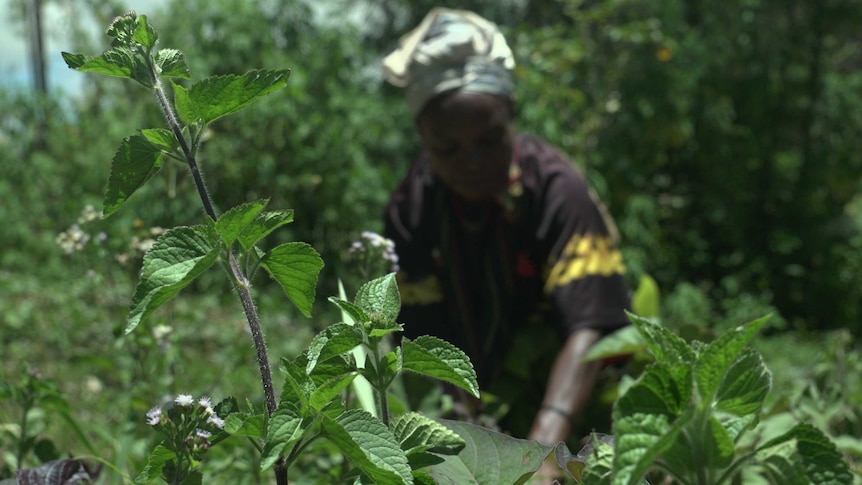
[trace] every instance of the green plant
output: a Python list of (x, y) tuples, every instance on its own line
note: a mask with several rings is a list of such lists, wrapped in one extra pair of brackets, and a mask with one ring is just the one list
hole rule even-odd
[(571, 470), (587, 484), (642, 484), (645, 473), (657, 470), (673, 478), (675, 483), (698, 485), (739, 483), (745, 473), (757, 473), (772, 483), (812, 483), (853, 484), (853, 478), (841, 455), (823, 431), (808, 423), (798, 423), (768, 441), (745, 445), (740, 439), (758, 426), (764, 401), (771, 388), (772, 378), (760, 354), (746, 345), (769, 318), (762, 318), (728, 331), (709, 344), (696, 341), (689, 344), (663, 327), (645, 318), (631, 316), (634, 325), (655, 361), (618, 399), (614, 407), (614, 446), (595, 440), (588, 451), (568, 462)]
[[(277, 484), (287, 484), (288, 468), (309, 445), (322, 438), (335, 445), (354, 467), (348, 474), (382, 483), (428, 482), (436, 473), (446, 476), (487, 473), (479, 462), (466, 467), (464, 460), (449, 461), (441, 456), (458, 454), (468, 443), (449, 428), (459, 429), (472, 439), (500, 441), (506, 453), (524, 455), (491, 471), (505, 480), (519, 484), (535, 471), (550, 448), (539, 444), (515, 440), (482, 430), (465, 431), (461, 424), (434, 421), (416, 413), (391, 413), (387, 389), (401, 372), (409, 371), (451, 383), (478, 397), (476, 375), (466, 355), (452, 345), (430, 336), (404, 341), (392, 351), (382, 351), (386, 336), (401, 329), (395, 320), (400, 310), (400, 298), (393, 273), (362, 285), (354, 301), (330, 299), (354, 322), (331, 325), (315, 337), (308, 350), (294, 360), (282, 359), (281, 370), (286, 383), (277, 399), (265, 343), (250, 285), (258, 269), (264, 268), (302, 312), (309, 317), (322, 260), (311, 246), (297, 242), (284, 243), (266, 251), (257, 246), (262, 239), (293, 220), (292, 210), (265, 211), (267, 200), (244, 203), (218, 215), (205, 186), (197, 158), (203, 134), (209, 124), (285, 86), (289, 70), (255, 70), (241, 76), (230, 75), (210, 77), (184, 88), (181, 82), (190, 78), (184, 55), (176, 49), (157, 49), (158, 34), (145, 17), (131, 12), (113, 20), (107, 31), (113, 46), (98, 57), (62, 53), (70, 69), (132, 79), (156, 95), (169, 129), (146, 129), (124, 140), (114, 157), (102, 210), (105, 217), (114, 213), (167, 162), (183, 162), (191, 171), (206, 217), (204, 224), (171, 228), (161, 234), (144, 256), (140, 279), (127, 318), (126, 333), (131, 332), (152, 313), (217, 262), (221, 264), (242, 304), (256, 350), (265, 404), (263, 413), (251, 405), (243, 412), (232, 397), (212, 408), (208, 398), (195, 405), (190, 395), (179, 395), (168, 410), (156, 406), (147, 415), (147, 422), (167, 436), (151, 453), (148, 464), (135, 480), (142, 484), (160, 477), (172, 484), (200, 483), (203, 475), (198, 466), (209, 448), (230, 435), (249, 437), (261, 453), (260, 469), (273, 468)], [(375, 398), (374, 414), (362, 409), (351, 409), (344, 391), (359, 374), (371, 384)], [(361, 345), (369, 357), (358, 367), (352, 352)], [(171, 103), (161, 79), (170, 77), (174, 98)]]

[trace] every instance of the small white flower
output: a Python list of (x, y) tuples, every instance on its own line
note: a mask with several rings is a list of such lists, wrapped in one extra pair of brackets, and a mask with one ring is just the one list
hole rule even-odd
[(211, 433), (205, 430), (201, 429), (197, 429), (196, 432), (196, 436), (203, 439), (207, 439), (211, 437)]
[(185, 394), (180, 394), (175, 398), (175, 402), (177, 405), (185, 407), (193, 405), (195, 399), (191, 395)]
[(148, 411), (146, 415), (147, 420), (146, 421), (148, 425), (155, 426), (159, 424), (161, 416), (162, 410), (158, 405)]
[(202, 396), (198, 401), (198, 405), (204, 410), (204, 414), (208, 416), (213, 415), (214, 413), (211, 400), (208, 396)]
[(214, 414), (207, 419), (207, 423), (219, 429), (223, 429), (224, 427), (224, 421), (216, 415)]

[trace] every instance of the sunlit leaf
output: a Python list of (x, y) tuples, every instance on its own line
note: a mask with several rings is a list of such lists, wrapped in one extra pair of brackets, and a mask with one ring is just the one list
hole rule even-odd
[(123, 140), (122, 144), (114, 156), (103, 206), (104, 217), (111, 215), (128, 200), (130, 196), (153, 176), (161, 168), (165, 156), (159, 147), (150, 142), (145, 135), (134, 135)]
[(406, 338), (402, 340), (403, 370), (417, 373), (447, 382), (457, 386), (469, 392), (479, 398), (479, 392), (476, 374), (472, 364), (465, 353), (453, 345), (436, 337), (423, 336), (412, 341)]
[(280, 245), (268, 252), (261, 263), (262, 267), (280, 284), (289, 298), (305, 316), (309, 317), (315, 296), (318, 275), (324, 264), (316, 250), (308, 244), (299, 242), (292, 242)]
[(386, 322), (395, 322), (400, 311), (401, 303), (394, 272), (381, 277), (370, 281), (362, 286), (358, 292), (354, 301), (356, 305), (370, 315), (376, 314), (380, 314)]
[(339, 449), (349, 461), (371, 479), (375, 483), (385, 485), (413, 484), (413, 480), (407, 457), (392, 432), (379, 420), (363, 410), (350, 410), (335, 419), (323, 416), (322, 425), (326, 435)]
[(135, 291), (127, 320), (126, 334), (130, 332), (155, 310), (215, 263), (218, 256), (217, 246), (213, 245), (211, 237), (205, 225), (191, 227), (177, 227), (169, 230), (160, 236), (144, 257), (140, 281)]
[(215, 225), (216, 231), (227, 246), (232, 245), (239, 235), (251, 222), (255, 220), (260, 213), (268, 203), (268, 199), (242, 204), (241, 204), (230, 209), (222, 214), (217, 220)]

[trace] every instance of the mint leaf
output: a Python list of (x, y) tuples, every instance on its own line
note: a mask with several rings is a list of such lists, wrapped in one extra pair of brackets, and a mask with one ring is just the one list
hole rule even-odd
[(289, 298), (307, 318), (310, 313), (314, 299), (318, 275), (324, 264), (316, 250), (306, 243), (292, 242), (283, 244), (274, 248), (264, 256), (261, 265), (282, 287)]
[(700, 353), (694, 365), (694, 377), (697, 384), (697, 389), (703, 405), (712, 405), (715, 393), (722, 380), (738, 355), (769, 317), (768, 316), (753, 321), (729, 331), (707, 345)]
[(134, 294), (131, 307), (127, 319), (126, 334), (135, 328), (155, 310), (206, 270), (217, 260), (218, 252), (205, 225), (192, 227), (177, 227), (169, 230), (160, 236), (144, 257), (140, 280)]
[(290, 71), (284, 68), (283, 70), (254, 70), (242, 75), (233, 75), (215, 76), (204, 79), (194, 84), (188, 92), (188, 96), (191, 106), (186, 112), (188, 122), (200, 122), (207, 124), (221, 117), (239, 110), (247, 106), (258, 99), (286, 86), (286, 82)]
[(261, 414), (255, 415), (251, 415), (243, 413), (232, 413), (224, 421), (224, 431), (231, 435), (246, 436), (254, 438), (261, 438), (266, 425), (266, 420), (265, 416)]
[(309, 346), (307, 353), (308, 362), (306, 369), (306, 373), (310, 374), (319, 361), (324, 361), (341, 354), (347, 353), (357, 346), (362, 344), (363, 340), (362, 330), (355, 326), (344, 323), (341, 323), (332, 325), (316, 335)]
[(468, 356), (462, 351), (453, 345), (436, 337), (422, 336), (413, 341), (406, 338), (402, 339), (402, 348), (403, 358), (402, 369), (448, 382), (465, 390), (478, 398), (479, 392), (476, 374)]
[(302, 425), (303, 421), (301, 415), (291, 404), (282, 402), (276, 411), (270, 418), (268, 422), (265, 444), (261, 456), (261, 461), (260, 466), (261, 470), (267, 470), (276, 462), (283, 453), (286, 447), (290, 446), (301, 438), (303, 430)]
[(336, 445), (349, 461), (366, 475), (375, 483), (383, 485), (413, 484), (412, 472), (406, 456), (392, 432), (381, 422), (370, 414), (362, 410), (350, 410), (334, 419), (327, 416), (322, 416), (322, 428), (332, 443)]
[(395, 277), (395, 273), (391, 273), (381, 277), (370, 281), (362, 286), (357, 293), (355, 300), (355, 304), (367, 313), (372, 315), (376, 313), (382, 315), (385, 322), (394, 322), (397, 318), (400, 311), (401, 304), (400, 297)]
[(228, 247), (232, 245), (239, 235), (258, 215), (265, 207), (268, 203), (268, 199), (242, 204), (228, 210), (219, 217), (215, 225), (216, 231), (224, 242)]
[(122, 144), (114, 156), (110, 175), (103, 205), (103, 213), (106, 218), (115, 212), (128, 198), (160, 169), (164, 161), (164, 153), (143, 135), (134, 135), (123, 140)]
[(442, 424), (423, 415), (413, 412), (397, 415), (390, 424), (390, 428), (403, 449), (409, 456), (417, 453), (430, 452), (448, 455), (457, 454), (466, 446), (466, 442), (456, 433)]
[(293, 222), (293, 210), (280, 210), (276, 211), (268, 211), (260, 213), (241, 233), (237, 238), (243, 248), (247, 250), (254, 246), (257, 242), (271, 233), (276, 229), (286, 224)]
[(845, 461), (832, 442), (821, 430), (807, 423), (800, 423), (792, 431), (797, 443), (797, 449), (802, 459), (807, 477), (812, 484), (825, 485), (850, 485), (854, 484), (854, 479)]
[(554, 447), (534, 441), (514, 438), (489, 429), (463, 422), (440, 419), (438, 421), (463, 439), (466, 446), (456, 455), (444, 456), (442, 462), (428, 467), (428, 473), (437, 483), (458, 484), (521, 484), (526, 482), (535, 472)]
[(190, 71), (186, 61), (184, 53), (175, 49), (160, 49), (155, 56), (155, 62), (162, 77), (174, 77), (184, 79), (190, 79)]
[(183, 86), (172, 81), (171, 83), (174, 93), (174, 105), (178, 118), (186, 125), (194, 125), (201, 117), (198, 113), (192, 100), (188, 89)]

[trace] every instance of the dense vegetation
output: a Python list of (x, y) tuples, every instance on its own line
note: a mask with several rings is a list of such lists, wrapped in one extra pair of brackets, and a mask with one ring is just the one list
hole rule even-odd
[[(862, 447), (849, 437), (862, 435), (862, 366), (858, 351), (862, 286), (862, 216), (860, 140), (862, 129), (862, 45), (854, 31), (862, 19), (862, 2), (855, 0), (816, 2), (760, 0), (729, 2), (546, 1), (461, 3), (503, 24), (518, 58), (519, 129), (541, 135), (562, 148), (583, 168), (618, 222), (633, 288), (648, 274), (659, 283), (662, 321), (682, 334), (702, 338), (773, 311), (766, 337), (757, 342), (787, 393), (770, 408), (776, 422), (789, 416), (818, 421), (858, 463)], [(101, 207), (105, 173), (117, 140), (162, 121), (158, 106), (132, 85), (89, 76), (82, 92), (70, 99), (53, 92), (45, 99), (15, 90), (0, 90), (0, 194), (8, 203), (0, 205), (0, 336), (4, 347), (3, 389), (25, 380), (22, 365), (35, 367), (69, 396), (76, 420), (93, 423), (93, 430), (59, 440), (61, 449), (98, 450), (118, 466), (140, 467), (147, 436), (141, 418), (157, 394), (254, 395), (254, 363), (244, 343), (241, 313), (218, 278), (197, 280), (190, 300), (172, 303), (156, 316), (161, 332), (120, 335), (143, 251), (160, 230), (200, 216), (185, 168), (171, 165), (109, 220), (94, 220), (88, 206)], [(183, 45), (196, 76), (244, 72), (255, 67), (291, 68), (290, 83), (277, 96), (214, 124), (206, 135), (205, 165), (213, 198), (228, 207), (269, 196), (272, 206), (295, 208), (297, 221), (284, 229), (284, 238), (312, 243), (326, 262), (317, 295), (334, 295), (339, 277), (354, 291), (360, 281), (346, 262), (346, 250), (363, 229), (378, 229), (383, 202), (419, 146), (398, 92), (383, 85), (376, 63), (432, 6), (426, 1), (321, 2), (264, 2), (187, 0), (170, 2), (165, 13), (151, 13), (166, 45)], [(313, 322), (285, 311), (276, 288), (259, 285), (260, 304), (275, 356), (297, 354), (317, 326), (339, 320), (321, 297)], [(124, 10), (117, 2), (75, 1), (70, 8), (102, 25)], [(34, 436), (58, 423), (49, 414), (36, 414)], [(82, 33), (67, 50), (97, 51)], [(0, 403), (4, 424), (21, 411), (11, 403)], [(117, 428), (130, 431), (120, 443), (109, 437)], [(203, 369), (221, 368), (218, 379)]]

